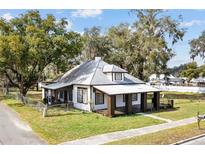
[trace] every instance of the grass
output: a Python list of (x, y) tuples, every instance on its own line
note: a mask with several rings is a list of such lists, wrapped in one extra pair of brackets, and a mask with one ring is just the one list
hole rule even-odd
[(134, 137), (117, 141), (108, 143), (106, 144), (119, 145), (166, 145), (175, 143), (179, 141), (205, 133), (205, 123), (204, 121), (202, 124), (201, 122), (201, 127), (203, 127), (204, 129), (200, 129), (199, 131), (197, 124), (195, 123), (187, 125), (165, 130), (154, 133), (149, 134), (136, 137)]
[(148, 126), (162, 123), (162, 121), (157, 120), (139, 115), (121, 116), (122, 117), (109, 118), (96, 113), (89, 113), (76, 110), (65, 112), (64, 109), (58, 108), (53, 109), (48, 111), (48, 117), (43, 118), (41, 113), (31, 107), (25, 106), (19, 102), (13, 99), (7, 98), (3, 98), (3, 102), (9, 106), (17, 112), (23, 120), (27, 122), (36, 133), (51, 144), (56, 144), (67, 141), (72, 140), (88, 137), (94, 135), (123, 130)]
[[(197, 112), (200, 112), (200, 114), (205, 113), (205, 96), (204, 94), (188, 93), (170, 92), (164, 92), (166, 98), (173, 99), (174, 99), (174, 109), (166, 110), (160, 110), (159, 112), (155, 112), (151, 114), (165, 118), (173, 120), (178, 120), (195, 116), (197, 115)], [(164, 99), (161, 99), (161, 102), (165, 102), (168, 100)]]
[[(0, 90), (0, 100), (2, 99), (6, 104), (19, 113), (20, 117), (28, 123), (36, 133), (51, 144), (55, 144), (71, 140), (73, 140), (100, 134), (117, 131), (143, 127), (156, 124), (162, 123), (161, 121), (138, 115), (125, 116), (110, 118), (94, 113), (88, 113), (77, 110), (66, 112), (61, 108), (56, 108), (48, 111), (49, 117), (43, 118), (41, 113), (30, 107), (22, 105), (21, 103), (15, 100), (3, 97)], [(164, 92), (166, 98), (174, 99), (175, 103), (175, 108), (172, 110), (162, 110), (151, 114), (170, 119), (175, 120), (192, 117), (195, 116), (198, 111), (201, 113), (205, 113), (205, 95), (201, 94), (188, 93), (168, 92)], [(195, 124), (191, 125), (185, 126), (175, 129), (170, 129), (169, 132), (163, 130), (161, 137), (158, 139), (159, 134), (147, 136), (145, 134), (144, 138), (139, 137), (131, 139), (130, 141), (126, 140), (130, 145), (133, 139), (133, 144), (138, 144), (142, 143), (147, 144), (169, 144), (175, 140), (186, 138), (190, 133), (197, 136), (197, 133), (201, 133), (204, 131), (199, 131), (195, 129)], [(29, 91), (28, 96), (32, 99), (37, 100), (41, 100), (41, 92)], [(176, 130), (176, 139), (174, 134)], [(169, 136), (173, 135), (173, 139)], [(147, 141), (151, 138), (150, 142)], [(163, 139), (167, 137), (169, 139)], [(124, 140), (122, 142), (124, 145)], [(152, 138), (152, 136), (156, 136)]]

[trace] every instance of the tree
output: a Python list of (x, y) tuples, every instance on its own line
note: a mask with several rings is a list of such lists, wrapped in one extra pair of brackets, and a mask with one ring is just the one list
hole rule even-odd
[(123, 68), (128, 70), (131, 74), (131, 70), (129, 70), (129, 66), (128, 68), (129, 63), (127, 60), (127, 58), (132, 51), (130, 51), (130, 46), (132, 34), (130, 28), (129, 30), (129, 25), (125, 23), (122, 23), (116, 26), (113, 26), (109, 28), (107, 34), (106, 34), (112, 45), (111, 46), (111, 51), (107, 60), (108, 61), (111, 63), (113, 63)]
[(174, 66), (173, 68), (169, 68), (168, 70), (169, 74), (171, 74), (177, 77), (179, 77), (182, 71), (185, 70), (188, 64), (182, 64), (178, 66)]
[(195, 62), (190, 63), (186, 64), (186, 66), (182, 72), (181, 71), (181, 76), (186, 77), (187, 77), (189, 82), (191, 79), (199, 77), (200, 73), (200, 69), (197, 67), (197, 63)]
[(137, 15), (138, 19), (133, 26), (134, 30), (133, 43), (132, 41), (133, 46), (133, 50), (134, 54), (129, 60), (135, 71), (134, 73), (137, 74), (140, 79), (142, 79), (149, 74), (154, 73), (167, 73), (167, 63), (174, 55), (174, 53), (171, 47), (170, 48), (166, 39), (167, 37), (172, 41), (172, 45), (182, 39), (185, 31), (181, 28), (179, 26), (180, 23), (176, 20), (173, 19), (169, 16), (162, 16), (163, 10), (156, 10), (152, 9), (150, 10), (131, 10)]
[(100, 27), (95, 27), (95, 26), (91, 28), (90, 29), (86, 28), (83, 36), (84, 36), (85, 43), (83, 53), (83, 60), (88, 60), (92, 59), (97, 56), (101, 57), (105, 59), (106, 59), (109, 54), (111, 48), (111, 44), (107, 36), (101, 34), (101, 30)]
[(53, 15), (49, 15), (45, 18), (41, 18), (39, 11), (28, 11), (28, 12), (8, 21), (7, 21), (2, 18), (0, 20), (0, 72), (5, 75), (11, 84), (19, 89), (22, 96), (25, 96), (30, 87), (36, 84), (39, 79), (41, 78), (45, 67), (52, 63), (57, 66), (60, 70), (64, 70), (67, 63), (73, 58), (80, 53), (82, 46), (83, 46), (82, 41), (80, 34), (73, 32), (67, 32), (66, 28), (67, 22), (65, 19), (57, 20)]
[(203, 31), (201, 35), (196, 39), (194, 39), (189, 42), (190, 46), (190, 56), (192, 60), (193, 58), (193, 60), (198, 56), (202, 58), (203, 60), (205, 57), (205, 31)]

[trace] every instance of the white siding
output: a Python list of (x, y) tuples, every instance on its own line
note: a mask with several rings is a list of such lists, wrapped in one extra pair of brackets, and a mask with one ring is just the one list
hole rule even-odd
[(141, 104), (141, 96), (142, 95), (138, 94), (138, 100), (136, 101), (132, 101), (133, 106), (134, 105), (138, 105)]
[[(73, 104), (75, 108), (88, 111), (91, 111), (90, 106), (91, 101), (90, 97), (90, 93), (91, 91), (90, 86), (85, 86), (77, 85), (73, 85)], [(77, 100), (77, 89), (78, 87), (85, 88), (87, 88), (88, 95), (87, 99), (86, 104), (82, 103), (78, 103)]]
[(107, 107), (108, 99), (108, 95), (104, 94), (104, 104), (100, 104), (96, 105), (95, 102), (95, 94), (93, 91), (93, 98), (92, 96), (93, 104), (93, 110), (95, 110), (106, 109)]
[(123, 95), (116, 95), (116, 107), (121, 107), (125, 106), (125, 102), (123, 102)]
[[(108, 97), (108, 95), (104, 94), (104, 104), (96, 105), (95, 104), (95, 94), (94, 92), (92, 97), (93, 103), (93, 110), (107, 109)], [(125, 102), (123, 102), (123, 95), (116, 95), (116, 106), (119, 107), (123, 107), (125, 106)], [(132, 104), (135, 105), (139, 105), (141, 101), (141, 96), (142, 95), (138, 94), (138, 101), (133, 101)]]

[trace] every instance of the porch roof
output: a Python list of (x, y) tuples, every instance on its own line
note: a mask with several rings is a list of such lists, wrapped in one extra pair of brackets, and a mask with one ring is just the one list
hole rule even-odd
[(153, 92), (159, 92), (160, 90), (151, 86), (144, 84), (128, 84), (124, 85), (109, 85), (95, 86), (93, 87), (109, 95), (126, 94), (136, 93)]
[(53, 84), (46, 85), (42, 84), (41, 87), (44, 88), (54, 90), (68, 86), (72, 85), (69, 83), (64, 84), (66, 83), (51, 83)]

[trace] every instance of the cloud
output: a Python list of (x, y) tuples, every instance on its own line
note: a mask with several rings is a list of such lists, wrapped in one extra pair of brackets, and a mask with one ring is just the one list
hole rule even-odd
[(102, 14), (103, 11), (100, 9), (81, 9), (73, 11), (71, 13), (73, 17), (79, 17), (84, 18), (91, 17), (95, 17), (101, 14)]
[(185, 27), (190, 27), (196, 25), (198, 26), (201, 25), (205, 24), (205, 20), (192, 20), (188, 22), (181, 22), (180, 26)]
[(1, 17), (8, 21), (9, 21), (14, 18), (10, 13), (6, 13), (1, 16)]
[[(67, 21), (67, 24), (65, 28), (67, 31), (70, 31), (73, 25), (72, 21), (71, 21), (68, 19), (64, 20)], [(59, 20), (57, 20), (56, 23), (57, 24), (61, 21)]]
[(73, 25), (73, 24), (70, 20), (66, 19), (66, 20), (68, 23), (66, 26), (67, 31), (71, 30), (71, 29)]

